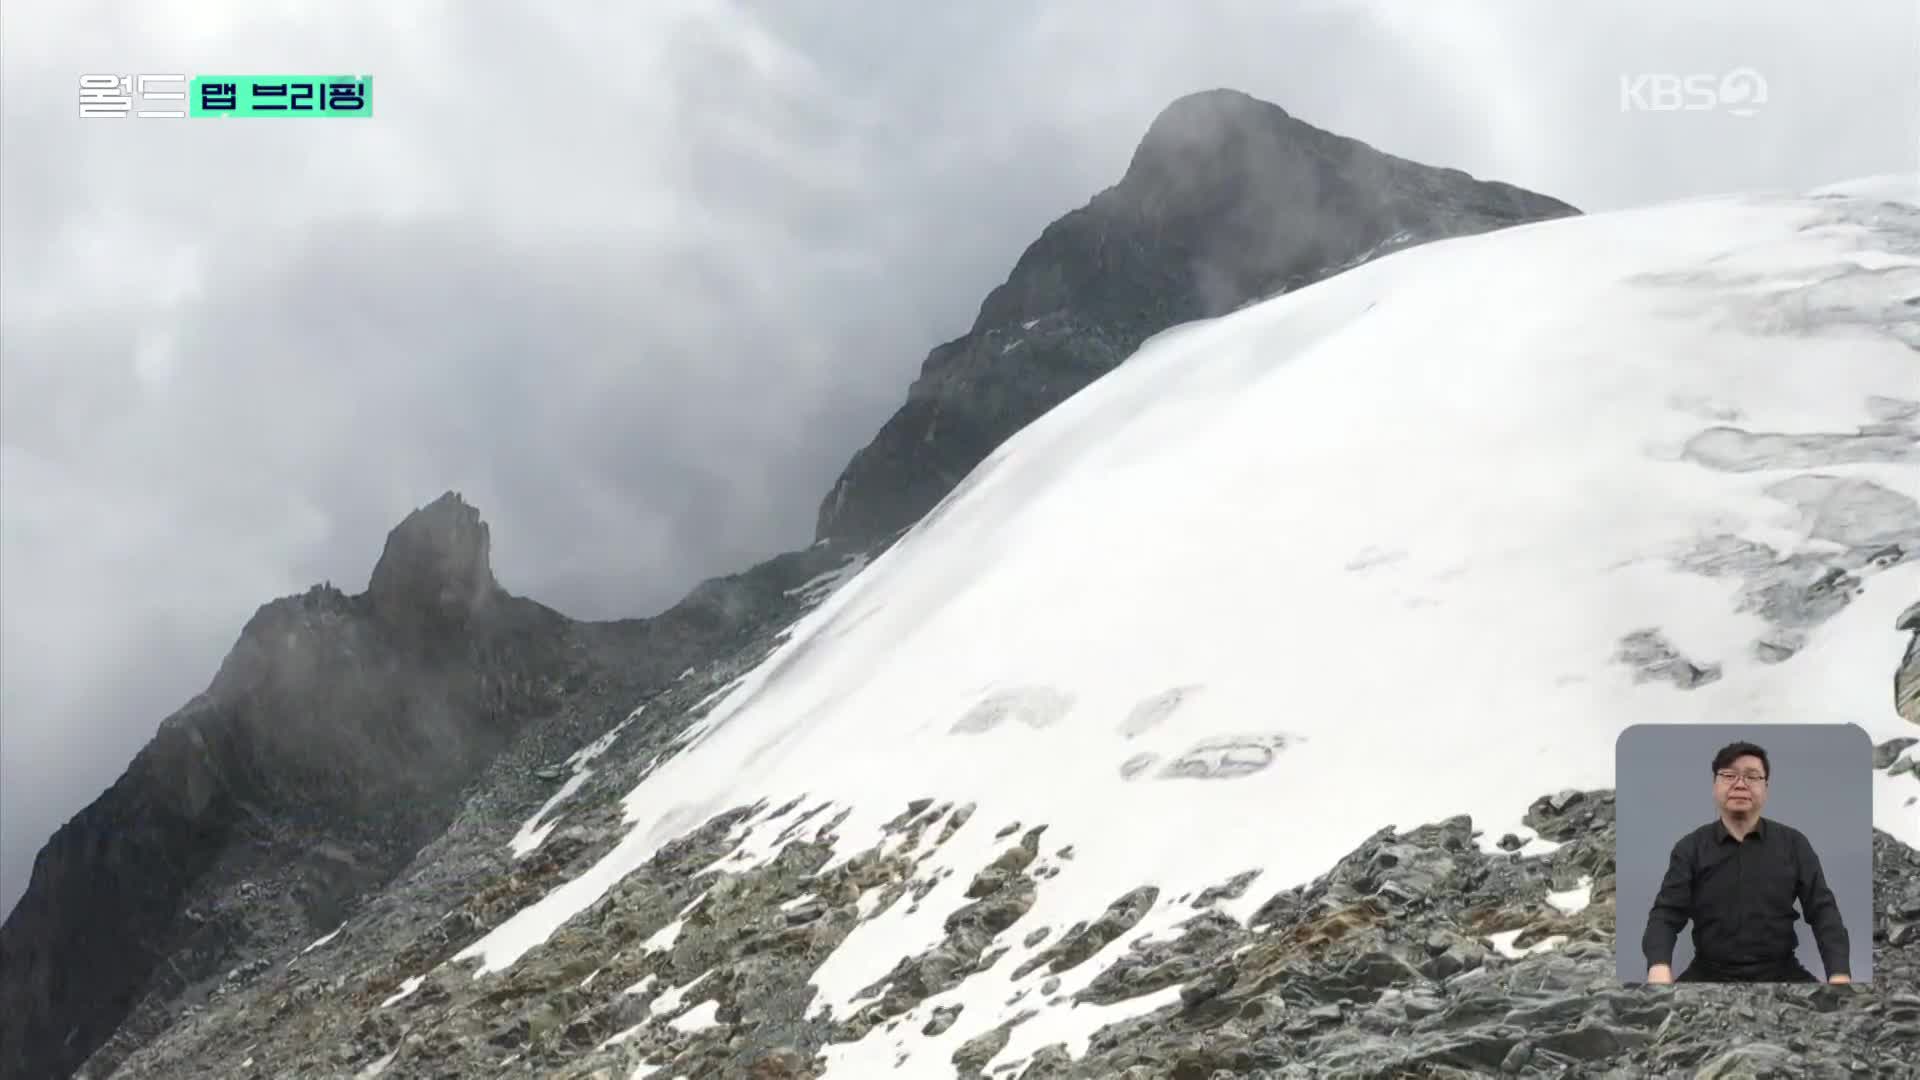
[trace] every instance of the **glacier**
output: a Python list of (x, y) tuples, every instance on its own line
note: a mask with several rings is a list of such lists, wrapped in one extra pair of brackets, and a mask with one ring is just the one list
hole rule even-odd
[[(509, 968), (681, 833), (729, 808), (759, 803), (721, 864), (731, 871), (773, 857), (779, 845), (763, 809), (799, 798), (835, 809), (841, 857), (872, 846), (903, 803), (928, 796), (977, 808), (925, 866), (933, 892), (864, 921), (816, 973), (817, 1003), (840, 1011), (897, 960), (937, 941), (973, 870), (991, 860), (1009, 821), (1044, 826), (1050, 882), (1007, 936), (1084, 917), (1087, 907), (1149, 884), (1165, 899), (1109, 950), (1164, 932), (1186, 912), (1170, 901), (1258, 867), (1261, 888), (1216, 909), (1243, 920), (1271, 891), (1313, 878), (1376, 830), (1469, 813), (1488, 851), (1542, 790), (1612, 788), (1614, 739), (1632, 723), (1857, 723), (1876, 743), (1913, 732), (1892, 708), (1891, 682), (1906, 643), (1893, 626), (1920, 586), (1920, 177), (1878, 177), (1807, 192), (1732, 195), (1548, 221), (1414, 247), (1213, 320), (1177, 326), (1002, 445), (926, 517), (792, 626), (783, 645), (724, 693), (623, 802), (629, 833), (608, 855), (457, 954), (481, 979)], [(952, 1075), (951, 1051), (1002, 1021), (1014, 964), (999, 964), (924, 1004), (973, 1003), (940, 1035), (899, 1036), (881, 1031), (825, 1050), (831, 1077)], [(1084, 964), (994, 1060), (1008, 1061), (1166, 1002), (1162, 993), (1103, 1009), (1064, 1004), (1100, 965)], [(1911, 780), (1875, 772), (1875, 826), (1920, 847)]]

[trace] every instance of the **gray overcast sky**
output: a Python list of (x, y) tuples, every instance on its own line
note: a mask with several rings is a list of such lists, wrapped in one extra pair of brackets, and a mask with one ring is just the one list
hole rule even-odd
[[(114, 780), (163, 717), (203, 687), (256, 606), (322, 579), (362, 590), (387, 530), (412, 508), (457, 488), (490, 519), (501, 583), (581, 618), (651, 614), (706, 577), (809, 542), (816, 506), (840, 468), (898, 403), (929, 346), (965, 331), (980, 301), (1046, 223), (1115, 181), (1155, 112), (1182, 92), (1230, 85), (1391, 153), (1519, 184), (1592, 210), (1736, 189), (1798, 189), (1856, 175), (1914, 171), (1920, 135), (1920, 8), (1906, 0), (1635, 1), (983, 0), (962, 4), (796, 0), (600, 3), (11, 0), (0, 63), (0, 908), (11, 908), (43, 839)], [(77, 76), (90, 73), (372, 73), (377, 107), (367, 122), (80, 120)], [(1719, 73), (1741, 66), (1761, 73), (1769, 95), (1756, 114), (1623, 112), (1619, 79), (1634, 72)]]

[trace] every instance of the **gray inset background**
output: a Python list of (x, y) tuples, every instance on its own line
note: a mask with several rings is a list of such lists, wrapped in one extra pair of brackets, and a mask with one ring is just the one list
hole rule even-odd
[[(1714, 753), (1728, 743), (1743, 739), (1763, 747), (1769, 755), (1772, 779), (1762, 817), (1795, 827), (1808, 837), (1838, 903), (1849, 935), (1852, 981), (1863, 984), (1872, 978), (1872, 866), (1871, 739), (1860, 726), (1828, 724), (1755, 725), (1635, 724), (1623, 731), (1616, 743), (1616, 969), (1622, 982), (1644, 983), (1646, 968), (1640, 940), (1674, 843), (1689, 830), (1716, 820), (1710, 767)], [(1805, 968), (1824, 979), (1825, 971), (1803, 914), (1796, 927), (1799, 938), (1797, 954)], [(1691, 922), (1680, 932), (1672, 967), (1678, 977), (1693, 957)]]

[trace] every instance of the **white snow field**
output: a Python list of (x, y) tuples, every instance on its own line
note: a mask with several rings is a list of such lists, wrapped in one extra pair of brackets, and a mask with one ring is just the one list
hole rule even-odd
[(592, 775), (591, 763), (610, 749), (624, 731), (644, 713), (645, 705), (636, 708), (618, 724), (590, 744), (575, 751), (563, 764), (572, 771), (561, 788), (548, 798), (541, 808), (524, 823), (509, 844), (516, 858), (523, 858), (533, 853), (559, 824), (561, 817), (551, 816), (555, 808), (575, 794)]
[[(971, 819), (923, 866), (955, 869), (911, 914), (900, 905), (861, 925), (817, 974), (818, 1000), (842, 1015), (855, 991), (935, 941), (973, 873), (1018, 837), (994, 838), (1010, 822), (1047, 826), (1039, 865), (1058, 866), (1029, 913), (999, 940), (1016, 944), (1009, 957), (862, 1042), (828, 1048), (831, 1076), (952, 1076), (951, 1051), (1005, 1019), (1016, 965), (1029, 930), (1090, 919), (1137, 885), (1162, 890), (1145, 922), (1064, 977), (995, 1063), (1065, 1039), (1077, 1055), (1094, 1029), (1160, 999), (1073, 1010), (1069, 996), (1140, 936), (1163, 933), (1190, 910), (1175, 899), (1257, 866), (1265, 872), (1227, 912), (1243, 919), (1276, 890), (1313, 878), (1384, 824), (1407, 828), (1468, 812), (1490, 847), (1541, 793), (1612, 785), (1615, 736), (1633, 722), (1855, 723), (1877, 742), (1913, 731), (1892, 710), (1892, 676), (1905, 644), (1893, 621), (1920, 593), (1920, 562), (1885, 548), (1920, 549), (1920, 215), (1915, 178), (1878, 178), (1808, 194), (1723, 197), (1559, 220), (1413, 248), (1216, 320), (1177, 327), (1006, 443), (906, 536), (797, 623), (786, 643), (720, 700), (694, 739), (625, 798), (632, 833), (597, 866), (523, 911), (467, 950), (481, 977), (509, 966), (675, 836), (729, 807), (801, 796), (850, 809), (839, 851), (851, 856), (917, 796), (978, 805)], [(1857, 578), (1796, 629), (1753, 596), (1770, 579), (1804, 593), (1824, 560)], [(1912, 779), (1874, 776), (1876, 826), (1920, 846)], [(1640, 630), (1713, 677), (1651, 678), (1616, 654)], [(932, 1007), (968, 1005), (942, 1036), (917, 1034)], [(774, 853), (748, 824), (735, 870)]]

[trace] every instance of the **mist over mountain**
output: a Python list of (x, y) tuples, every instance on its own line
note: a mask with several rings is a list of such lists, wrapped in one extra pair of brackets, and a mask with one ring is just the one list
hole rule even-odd
[(708, 582), (674, 608), (651, 619), (582, 624), (501, 589), (492, 577), (488, 531), (477, 510), (450, 491), (394, 528), (362, 594), (324, 586), (265, 604), (248, 623), (207, 690), (169, 717), (115, 785), (63, 827), (37, 857), (29, 888), (0, 931), (0, 1033), (8, 1076), (66, 1075), (117, 1030), (128, 1041), (152, 1035), (166, 1020), (156, 1013), (195, 1000), (221, 965), (259, 952), (266, 940), (336, 922), (443, 832), (508, 749), (573, 745), (614, 709), (736, 641), (762, 607), (780, 611), (784, 589), (802, 582), (832, 557), (827, 548), (776, 559), (742, 576)]
[[(1737, 197), (1589, 216), (1546, 196), (1387, 156), (1230, 90), (1180, 98), (1150, 126), (1120, 182), (1043, 230), (961, 339), (935, 347), (898, 411), (826, 495), (815, 545), (702, 586), (652, 618), (583, 623), (500, 589), (481, 512), (449, 492), (397, 525), (359, 594), (324, 586), (261, 607), (204, 693), (170, 716), (119, 781), (53, 836), (0, 934), (0, 1066), (7, 1076), (1029, 1077), (1512, 1075), (1902, 1075), (1920, 1041), (1920, 794), (1913, 687), (1920, 685), (1920, 199), (1904, 177), (1793, 196)], [(1612, 742), (1623, 726), (1645, 720), (1860, 723), (1876, 741), (1874, 986), (1770, 989), (1741, 1017), (1728, 990), (1626, 991), (1612, 981)]]
[(852, 459), (822, 504), (816, 536), (864, 543), (913, 524), (1007, 437), (1126, 359), (1148, 338), (1172, 325), (1222, 314), (1399, 248), (1577, 212), (1562, 202), (1503, 184), (1406, 161), (1304, 123), (1274, 105), (1230, 89), (1180, 97), (1154, 119), (1120, 181), (1047, 227), (1020, 257), (1006, 282), (987, 295), (968, 334), (932, 349), (902, 406)]

